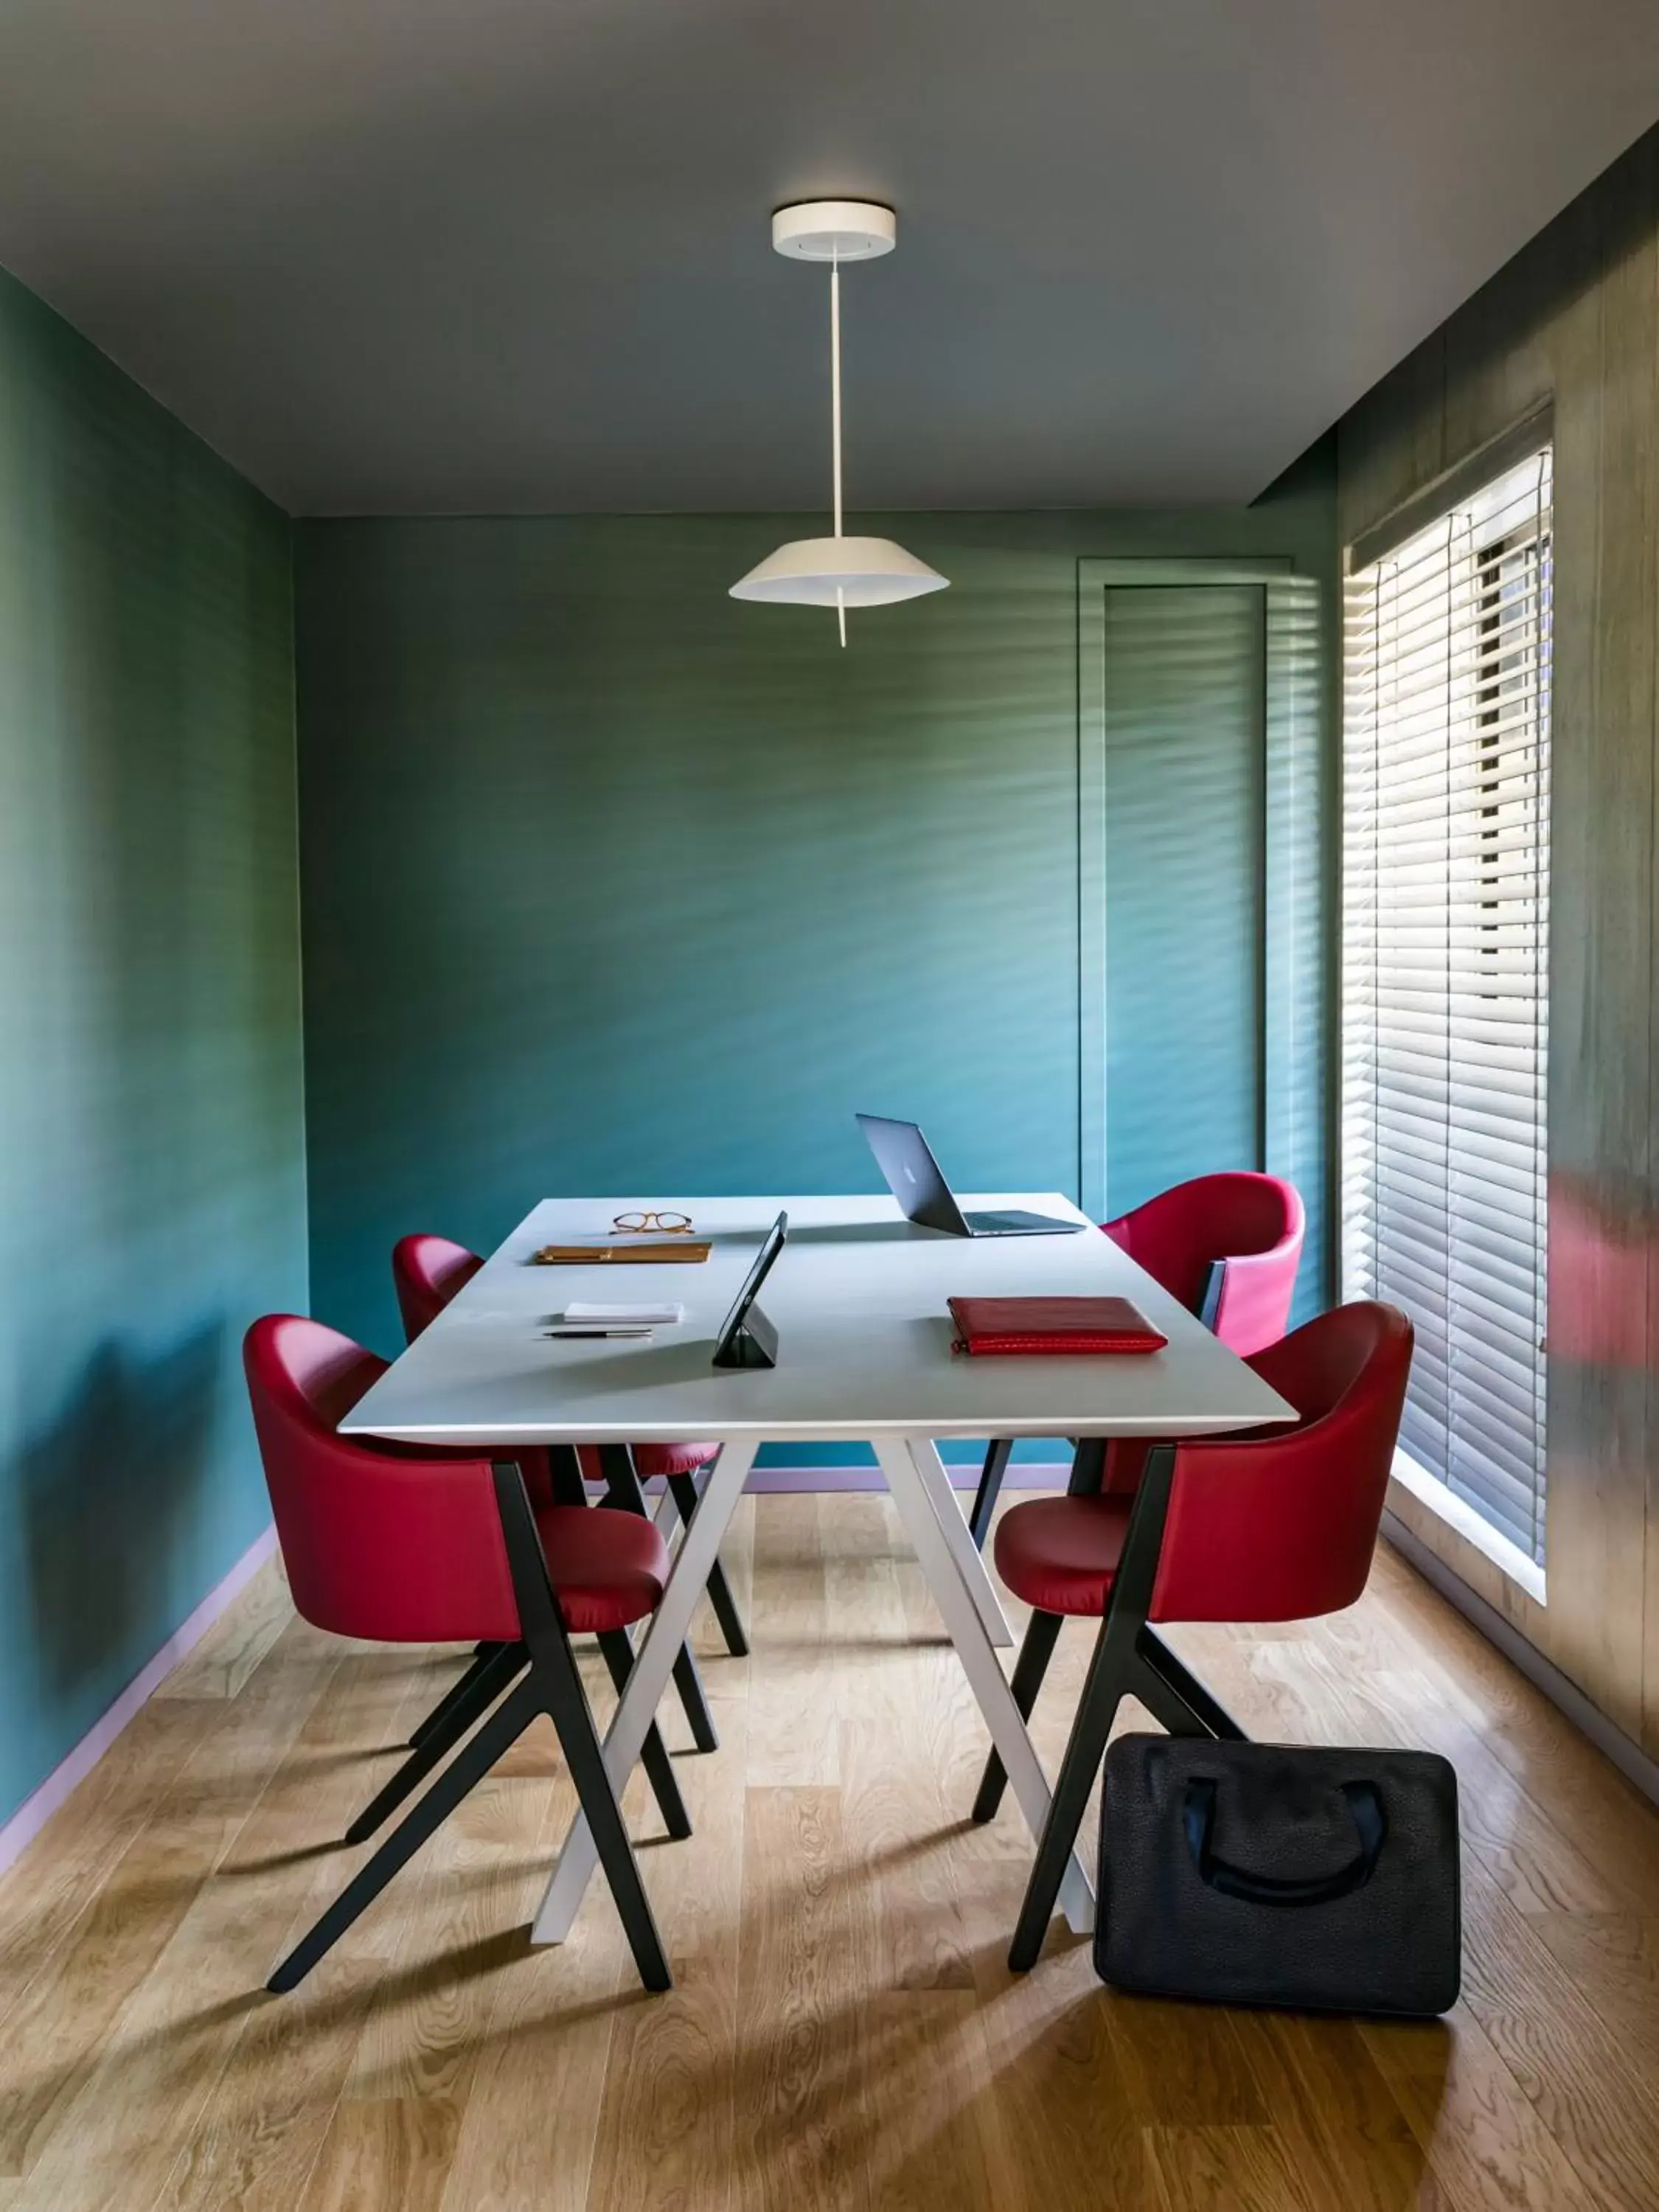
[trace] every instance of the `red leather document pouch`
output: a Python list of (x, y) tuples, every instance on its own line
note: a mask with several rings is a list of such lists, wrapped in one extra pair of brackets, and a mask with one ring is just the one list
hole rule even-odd
[(957, 1329), (953, 1349), (974, 1356), (1031, 1356), (1147, 1353), (1161, 1349), (1168, 1341), (1128, 1299), (1109, 1297), (951, 1297), (947, 1302)]

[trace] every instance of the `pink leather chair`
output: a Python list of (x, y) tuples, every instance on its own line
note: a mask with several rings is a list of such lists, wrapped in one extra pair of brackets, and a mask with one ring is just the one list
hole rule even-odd
[[(407, 1341), (412, 1342), (484, 1264), (481, 1257), (462, 1245), (428, 1233), (404, 1237), (394, 1246), (392, 1258), (394, 1285)], [(716, 1458), (720, 1447), (715, 1442), (643, 1443), (629, 1446), (636, 1473), (643, 1482), (663, 1477), (672, 1486), (677, 1507), (687, 1519), (697, 1497), (692, 1478)], [(596, 1449), (584, 1446), (581, 1454), (589, 1479), (603, 1479)], [(728, 1633), (728, 1645), (734, 1656), (744, 1656), (748, 1648), (734, 1617), (735, 1642)]]
[(1103, 1225), (1104, 1232), (1189, 1310), (1204, 1314), (1217, 1336), (1243, 1358), (1261, 1350), (1284, 1335), (1305, 1235), (1305, 1210), (1294, 1185), (1279, 1177), (1249, 1171), (1224, 1171), (1195, 1178), (1160, 1194), (1130, 1212)]
[[(1305, 1208), (1294, 1186), (1284, 1179), (1251, 1171), (1221, 1171), (1180, 1183), (1102, 1227), (1105, 1233), (1242, 1358), (1262, 1349), (1282, 1336), (1287, 1325), (1305, 1232)], [(1118, 1441), (1103, 1456), (1093, 1443), (1081, 1445), (1073, 1474), (1073, 1490), (1133, 1490), (1146, 1454), (1145, 1445)], [(970, 1518), (975, 1542), (983, 1548), (1012, 1449), (1009, 1440), (996, 1440), (989, 1446)]]
[[(303, 1618), (329, 1632), (382, 1643), (483, 1642), (495, 1655), (488, 1717), (270, 1980), (273, 1992), (292, 1990), (539, 1713), (550, 1716), (647, 1988), (665, 1990), (672, 1981), (568, 1642), (573, 1632), (597, 1634), (620, 1686), (632, 1663), (628, 1627), (655, 1609), (668, 1572), (667, 1553), (656, 1527), (630, 1512), (532, 1503), (516, 1463), (339, 1437), (337, 1425), (387, 1364), (340, 1334), (301, 1316), (274, 1315), (255, 1322), (245, 1340), (245, 1365), (258, 1443), (294, 1602)], [(459, 1729), (440, 1747), (416, 1754), (354, 1829), (349, 1841), (366, 1832), (459, 1741)], [(659, 1787), (666, 1778), (671, 1832), (690, 1831), (659, 1739), (647, 1762)]]
[[(1155, 1633), (1153, 1624), (1186, 1621), (1271, 1623), (1317, 1617), (1355, 1603), (1366, 1585), (1386, 1493), (1413, 1354), (1412, 1325), (1396, 1308), (1368, 1301), (1330, 1310), (1249, 1357), (1248, 1364), (1297, 1410), (1297, 1423), (1220, 1440), (1152, 1445), (1137, 1492), (1035, 1499), (1013, 1505), (996, 1528), (995, 1566), (1009, 1589), (1033, 1607), (1011, 1686), (1021, 1713), (1029, 1717), (1065, 1616), (1097, 1619), (1101, 1628), (1009, 1956), (1016, 1972), (1035, 1963), (1121, 1700), (1133, 1694), (1171, 1734), (1241, 1739), (1238, 1724)], [(1001, 1762), (993, 1753), (972, 1811), (976, 1821), (994, 1816), (1005, 1784)]]
[[(582, 1447), (576, 1455), (566, 1450), (520, 1454), (533, 1494), (578, 1504), (584, 1499), (583, 1478), (605, 1481), (609, 1504), (645, 1513), (644, 1481), (664, 1478), (681, 1519), (688, 1522), (698, 1500), (696, 1475), (718, 1455), (719, 1443), (697, 1442)], [(485, 1263), (478, 1255), (452, 1240), (431, 1234), (413, 1234), (398, 1240), (392, 1258), (394, 1288), (408, 1342), (415, 1340)], [(717, 1748), (719, 1737), (689, 1644), (675, 1661), (675, 1680), (696, 1748), (706, 1753)], [(710, 1572), (707, 1592), (729, 1652), (744, 1656), (749, 1649), (744, 1624), (718, 1559)], [(445, 1708), (441, 1705), (424, 1726), (437, 1719)], [(453, 1695), (465, 1689), (465, 1677)]]

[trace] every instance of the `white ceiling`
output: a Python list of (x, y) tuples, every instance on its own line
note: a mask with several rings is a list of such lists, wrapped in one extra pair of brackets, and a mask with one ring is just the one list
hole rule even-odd
[(816, 508), (828, 498), (824, 280), (769, 252), (767, 216), (780, 200), (824, 193), (888, 198), (900, 210), (899, 252), (845, 279), (848, 505), (1025, 507), (1249, 499), (1659, 115), (1659, 3), (1648, 0), (7, 0), (0, 14), (0, 258), (285, 507), (303, 513)]

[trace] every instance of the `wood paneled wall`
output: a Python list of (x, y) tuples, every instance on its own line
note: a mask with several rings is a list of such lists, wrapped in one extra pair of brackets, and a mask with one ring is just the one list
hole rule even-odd
[(1551, 1260), (1547, 1605), (1539, 1607), (1397, 1486), (1392, 1502), (1402, 1520), (1651, 1754), (1659, 1753), (1659, 1334), (1658, 1028), (1652, 1006), (1659, 902), (1656, 897), (1656, 631), (1659, 623), (1659, 136), (1656, 130), (1639, 143), (1347, 415), (1339, 428), (1339, 510), (1345, 544), (1548, 398), (1555, 411), (1555, 572), (1550, 1087)]

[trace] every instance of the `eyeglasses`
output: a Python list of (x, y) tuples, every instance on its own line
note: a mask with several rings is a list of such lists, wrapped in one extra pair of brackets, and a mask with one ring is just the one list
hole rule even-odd
[(684, 1212), (638, 1212), (622, 1214), (613, 1218), (612, 1228), (616, 1232), (632, 1233), (652, 1231), (665, 1234), (689, 1234), (692, 1228), (691, 1218)]

